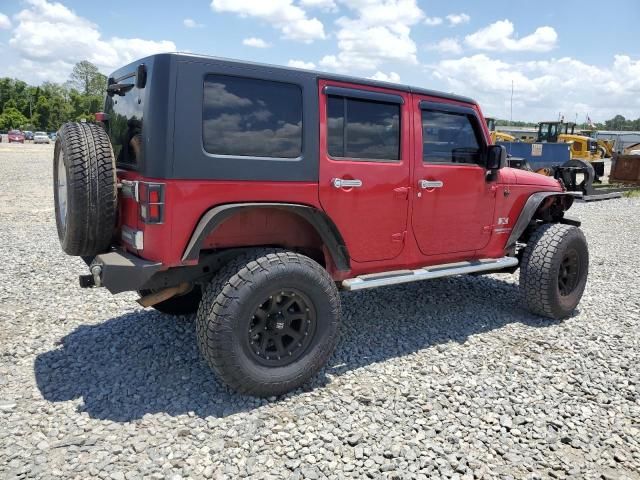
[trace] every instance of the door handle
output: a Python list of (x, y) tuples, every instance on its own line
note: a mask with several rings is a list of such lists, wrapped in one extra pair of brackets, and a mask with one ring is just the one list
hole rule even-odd
[(423, 180), (425, 179), (418, 181), (420, 189), (427, 189), (442, 188), (444, 184), (442, 181), (436, 180)]
[(337, 189), (344, 188), (358, 188), (362, 187), (362, 181), (358, 179), (347, 179), (335, 178), (331, 180), (332, 186)]

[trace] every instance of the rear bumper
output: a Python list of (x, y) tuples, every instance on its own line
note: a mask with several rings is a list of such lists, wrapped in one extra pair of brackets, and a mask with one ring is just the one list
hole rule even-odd
[[(116, 251), (107, 253), (98, 255), (91, 261), (89, 268), (92, 273), (94, 278), (99, 277), (99, 284), (105, 287), (113, 294), (120, 293), (126, 291), (133, 291), (140, 290), (156, 272), (162, 268), (162, 263), (147, 261), (126, 252)], [(93, 286), (84, 284), (81, 277), (81, 286)]]

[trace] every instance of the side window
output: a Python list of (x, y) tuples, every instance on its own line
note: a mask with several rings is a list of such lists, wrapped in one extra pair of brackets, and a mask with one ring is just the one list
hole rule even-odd
[(328, 121), (328, 153), (335, 158), (342, 158), (372, 160), (398, 161), (400, 157), (400, 105), (396, 104), (333, 96), (329, 96), (327, 101)]
[(295, 158), (300, 156), (302, 151), (302, 91), (297, 85), (249, 78), (220, 75), (206, 75), (204, 83), (203, 116), (203, 144), (207, 152), (218, 155), (287, 158)]
[(423, 145), (423, 162), (428, 163), (452, 163), (481, 164), (481, 148), (471, 117), (465, 114), (432, 110), (422, 110)]

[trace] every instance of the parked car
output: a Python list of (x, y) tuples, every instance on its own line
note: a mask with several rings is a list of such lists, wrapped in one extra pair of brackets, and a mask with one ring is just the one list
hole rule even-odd
[(48, 134), (48, 135), (50, 139), (50, 140), (55, 142), (57, 134), (55, 133), (57, 132), (52, 132)]
[(41, 132), (35, 132), (33, 139), (34, 143), (35, 144), (44, 143), (48, 144), (50, 143), (50, 139), (46, 132), (43, 132), (39, 131)]
[(25, 140), (29, 140), (33, 141), (34, 139), (34, 133), (31, 131), (24, 131)]
[[(111, 293), (139, 291), (141, 304), (170, 314), (196, 313), (196, 337), (201, 353), (220, 378), (237, 391), (259, 396), (279, 395), (301, 386), (326, 363), (336, 344), (341, 319), (339, 290), (351, 291), (457, 275), (519, 271), (524, 306), (537, 315), (558, 319), (570, 316), (583, 295), (588, 273), (588, 247), (579, 222), (564, 215), (575, 199), (555, 178), (507, 167), (506, 149), (490, 143), (490, 135), (478, 104), (471, 98), (419, 88), (325, 73), (182, 54), (158, 54), (137, 61), (111, 74), (101, 124), (67, 123), (60, 129), (53, 160), (55, 217), (62, 250), (87, 262), (89, 274), (80, 276), (81, 287), (105, 286)], [(491, 296), (491, 281), (481, 284)]]
[(24, 143), (25, 141), (25, 137), (23, 133), (19, 130), (10, 130), (8, 133), (8, 143)]

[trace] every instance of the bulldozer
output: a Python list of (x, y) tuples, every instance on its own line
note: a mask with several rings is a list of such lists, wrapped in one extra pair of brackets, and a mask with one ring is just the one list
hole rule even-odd
[(494, 144), (499, 141), (506, 142), (511, 142), (515, 141), (515, 137), (505, 132), (497, 131), (496, 128), (496, 119), (491, 117), (485, 117), (488, 129), (489, 129), (492, 143)]
[(575, 123), (559, 121), (548, 121), (538, 123), (538, 132), (536, 142), (541, 143), (565, 143), (570, 144), (571, 155), (571, 159), (588, 163), (594, 171), (594, 182), (599, 182), (599, 177), (604, 176), (604, 162), (602, 161), (601, 152), (598, 151), (598, 142), (593, 138), (575, 133)]

